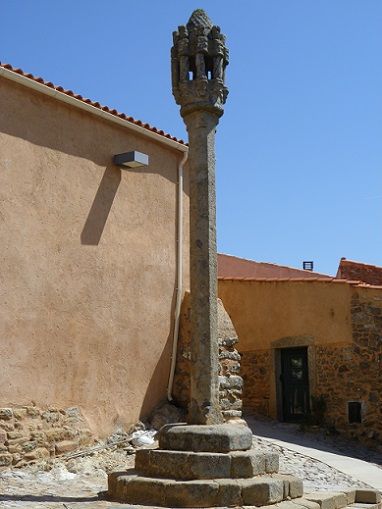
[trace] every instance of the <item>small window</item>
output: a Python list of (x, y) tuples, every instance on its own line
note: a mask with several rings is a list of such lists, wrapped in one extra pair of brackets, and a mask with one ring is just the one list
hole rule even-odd
[(314, 263), (313, 261), (303, 261), (303, 270), (306, 270), (313, 271)]
[(348, 420), (350, 424), (355, 423), (362, 423), (362, 412), (361, 403), (359, 402), (348, 402)]

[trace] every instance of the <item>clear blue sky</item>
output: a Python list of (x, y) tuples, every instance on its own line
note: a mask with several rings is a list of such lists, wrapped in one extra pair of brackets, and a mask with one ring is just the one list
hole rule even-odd
[(185, 136), (185, 130), (171, 93), (169, 62), (172, 30), (187, 20), (193, 9), (203, 7), (227, 36), (232, 60), (226, 72), (230, 93), (217, 136), (218, 243), (220, 252), (299, 267), (303, 260), (314, 260), (316, 271), (335, 273), (340, 256), (382, 265), (382, 0), (376, 0), (176, 0), (65, 0), (1, 0), (0, 59), (157, 126), (178, 136)]

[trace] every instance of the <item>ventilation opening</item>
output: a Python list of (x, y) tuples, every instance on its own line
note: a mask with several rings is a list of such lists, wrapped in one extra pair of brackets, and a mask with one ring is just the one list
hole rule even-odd
[(355, 423), (362, 423), (362, 412), (361, 403), (359, 402), (348, 402), (348, 420), (350, 424)]
[(313, 261), (303, 261), (303, 270), (306, 270), (313, 271), (314, 263)]

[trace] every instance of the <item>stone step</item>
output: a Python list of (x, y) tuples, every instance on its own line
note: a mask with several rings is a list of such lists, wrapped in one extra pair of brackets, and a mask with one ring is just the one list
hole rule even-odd
[(228, 453), (214, 453), (179, 451), (171, 451), (156, 449), (141, 449), (136, 452), (135, 468), (140, 475), (151, 477), (161, 477), (185, 480), (227, 478), (249, 478), (260, 475), (277, 473), (279, 468), (279, 456), (275, 453), (266, 453), (258, 452), (252, 449), (248, 451), (235, 451)]
[(369, 489), (349, 489), (338, 492), (316, 492), (308, 494), (305, 494), (304, 498), (312, 502), (318, 503), (321, 509), (340, 509), (349, 507), (353, 509), (381, 509), (381, 495), (377, 490)]
[(107, 494), (108, 499), (124, 503), (165, 507), (203, 508), (212, 507), (230, 507), (247, 505), (256, 506), (275, 504), (292, 497), (302, 497), (303, 489), (301, 481), (291, 476), (282, 476), (281, 474), (242, 479), (191, 480), (187, 481), (160, 478), (144, 477), (130, 471), (126, 472), (114, 473), (109, 475), (109, 488)]
[(159, 446), (160, 449), (196, 452), (203, 452), (226, 453), (231, 451), (244, 450), (249, 450), (252, 446), (252, 432), (246, 425), (236, 424), (206, 425), (199, 425), (171, 424), (162, 427), (158, 434)]
[[(277, 509), (320, 509), (322, 506), (318, 502), (311, 499), (310, 495), (314, 495), (314, 493), (300, 498), (296, 498), (292, 500), (284, 501), (277, 504)], [(381, 509), (381, 503), (366, 503), (354, 502), (344, 506), (344, 509)], [(329, 493), (325, 493), (325, 499), (327, 504), (329, 499), (333, 502), (333, 508), (341, 500), (338, 496), (338, 493), (331, 493), (327, 492)], [(349, 499), (354, 499), (354, 496), (357, 490), (345, 490), (348, 492), (352, 492)], [(321, 492), (321, 496), (317, 497), (320, 498), (323, 494)]]

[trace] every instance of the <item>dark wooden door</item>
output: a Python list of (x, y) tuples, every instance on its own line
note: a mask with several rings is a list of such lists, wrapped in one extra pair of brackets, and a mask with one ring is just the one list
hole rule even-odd
[(290, 348), (281, 350), (281, 374), (282, 392), (283, 420), (289, 422), (301, 421), (309, 412), (310, 408), (309, 401), (309, 388), (308, 367), (307, 348)]

